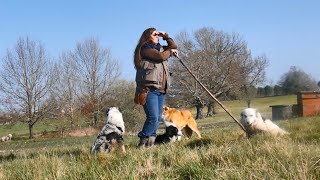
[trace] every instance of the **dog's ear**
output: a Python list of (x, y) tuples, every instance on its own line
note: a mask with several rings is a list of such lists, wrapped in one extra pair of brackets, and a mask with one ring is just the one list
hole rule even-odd
[(110, 115), (109, 114), (109, 112), (111, 108), (107, 108), (106, 112), (106, 116)]
[(119, 107), (116, 108), (120, 111), (118, 112), (122, 112), (122, 109)]
[(257, 118), (262, 119), (262, 117), (258, 110), (256, 108), (255, 110), (255, 114)]
[(163, 109), (164, 110), (166, 111), (170, 109), (169, 108), (168, 106), (164, 106)]
[(171, 137), (171, 136), (178, 135), (178, 129), (176, 127), (169, 125), (171, 126), (166, 127), (166, 134)]

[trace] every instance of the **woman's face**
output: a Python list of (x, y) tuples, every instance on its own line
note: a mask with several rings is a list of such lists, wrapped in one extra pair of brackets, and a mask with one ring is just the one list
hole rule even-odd
[(157, 31), (153, 31), (150, 36), (151, 36), (150, 39), (151, 43), (156, 44), (159, 42), (159, 33)]

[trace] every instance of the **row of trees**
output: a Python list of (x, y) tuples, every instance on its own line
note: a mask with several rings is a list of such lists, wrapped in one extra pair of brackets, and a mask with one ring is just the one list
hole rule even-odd
[[(112, 106), (118, 106), (122, 108), (127, 129), (139, 129), (144, 119), (141, 107), (134, 104), (133, 99), (136, 83), (120, 79), (120, 67), (117, 60), (113, 58), (109, 49), (102, 47), (97, 39), (91, 38), (77, 44), (73, 50), (64, 52), (56, 59), (50, 58), (43, 44), (35, 42), (27, 37), (18, 39), (15, 49), (8, 50), (2, 60), (2, 67), (0, 71), (0, 95), (2, 112), (9, 118), (26, 122), (29, 128), (29, 136), (33, 137), (33, 127), (39, 120), (51, 118), (63, 118), (68, 120), (72, 128), (79, 117), (85, 117), (90, 120), (92, 125), (96, 124), (100, 117), (104, 116), (102, 112), (105, 107)], [(179, 48), (179, 55), (199, 80), (219, 99), (231, 98), (236, 99), (245, 99), (249, 107), (253, 97), (257, 96), (257, 87), (266, 81), (265, 70), (268, 64), (268, 59), (264, 54), (253, 58), (246, 42), (236, 33), (230, 34), (207, 27), (197, 30), (190, 35), (186, 32), (179, 33), (175, 39)], [(172, 106), (197, 107), (197, 119), (202, 118), (204, 106), (208, 106), (208, 115), (214, 115), (215, 103), (204, 90), (181, 65), (179, 61), (170, 59), (173, 82), (165, 103)], [(292, 79), (297, 80), (295, 73), (298, 69), (291, 69), (285, 77), (281, 87), (290, 87), (284, 83)], [(277, 92), (273, 87), (273, 93)]]
[(315, 91), (319, 90), (320, 86), (320, 81), (318, 82), (310, 75), (306, 73), (301, 69), (295, 66), (292, 66), (289, 71), (285, 73), (281, 76), (280, 81), (276, 84), (278, 85), (271, 86), (273, 85), (267, 85), (264, 87), (258, 87), (256, 88), (257, 94), (258, 97), (273, 96), (285, 95), (296, 94), (301, 91)]
[(40, 120), (46, 118), (53, 118), (62, 113), (70, 120), (71, 125), (74, 125), (74, 115), (76, 110), (89, 111), (92, 115), (93, 123), (96, 123), (98, 112), (105, 106), (108, 96), (110, 96), (109, 91), (119, 77), (120, 74), (118, 62), (112, 58), (109, 50), (101, 47), (98, 40), (94, 39), (89, 39), (81, 43), (78, 43), (73, 51), (69, 51), (62, 54), (58, 61), (54, 63), (48, 56), (43, 44), (32, 41), (28, 38), (19, 38), (16, 45), (13, 50), (8, 50), (3, 60), (3, 65), (0, 73), (1, 107), (5, 113), (9, 113), (12, 118), (18, 120), (22, 120), (28, 124), (30, 137), (31, 139), (33, 135), (33, 126)]

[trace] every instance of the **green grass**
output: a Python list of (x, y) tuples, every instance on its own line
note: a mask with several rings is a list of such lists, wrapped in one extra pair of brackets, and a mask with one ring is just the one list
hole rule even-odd
[[(198, 121), (202, 127), (201, 132), (203, 137), (200, 141), (195, 136), (191, 139), (164, 145), (155, 146), (147, 149), (137, 150), (138, 137), (128, 134), (124, 137), (127, 153), (116, 152), (107, 154), (90, 155), (89, 149), (96, 136), (84, 137), (38, 138), (33, 140), (19, 139), (0, 144), (0, 179), (78, 179), (198, 179), (312, 179), (320, 179), (320, 117), (296, 118), (284, 121), (275, 121), (280, 126), (291, 133), (285, 137), (274, 137), (261, 134), (249, 139), (245, 138), (243, 132), (235, 123), (231, 122), (229, 117), (221, 111), (217, 116)], [(254, 101), (256, 107), (263, 110), (266, 105), (294, 103), (292, 97), (279, 97), (273, 100), (260, 98)], [(239, 102), (223, 102), (236, 116), (244, 106)]]
[[(204, 137), (201, 141), (195, 138), (170, 144), (155, 146), (151, 148), (140, 150), (136, 148), (137, 138), (125, 137), (127, 154), (123, 154), (119, 152), (108, 154), (100, 154), (96, 156), (89, 154), (89, 147), (94, 137), (78, 138), (68, 138), (54, 139), (46, 141), (42, 141), (43, 147), (40, 142), (35, 147), (23, 146), (20, 151), (8, 152), (1, 156), (0, 179), (320, 179), (320, 122), (317, 118), (300, 118), (281, 122), (280, 125), (292, 133), (288, 136), (282, 137), (274, 137), (263, 135), (259, 135), (249, 139), (244, 138), (239, 128), (231, 127), (212, 129), (206, 129), (202, 131)], [(5, 144), (14, 148), (13, 142)]]

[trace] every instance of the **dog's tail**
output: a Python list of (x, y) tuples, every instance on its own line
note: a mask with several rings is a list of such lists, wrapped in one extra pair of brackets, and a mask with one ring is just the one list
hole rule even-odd
[(189, 121), (187, 121), (191, 124), (188, 124), (188, 127), (197, 134), (199, 138), (201, 138), (201, 134), (199, 130), (196, 122), (194, 118), (191, 116), (190, 118), (189, 116)]

